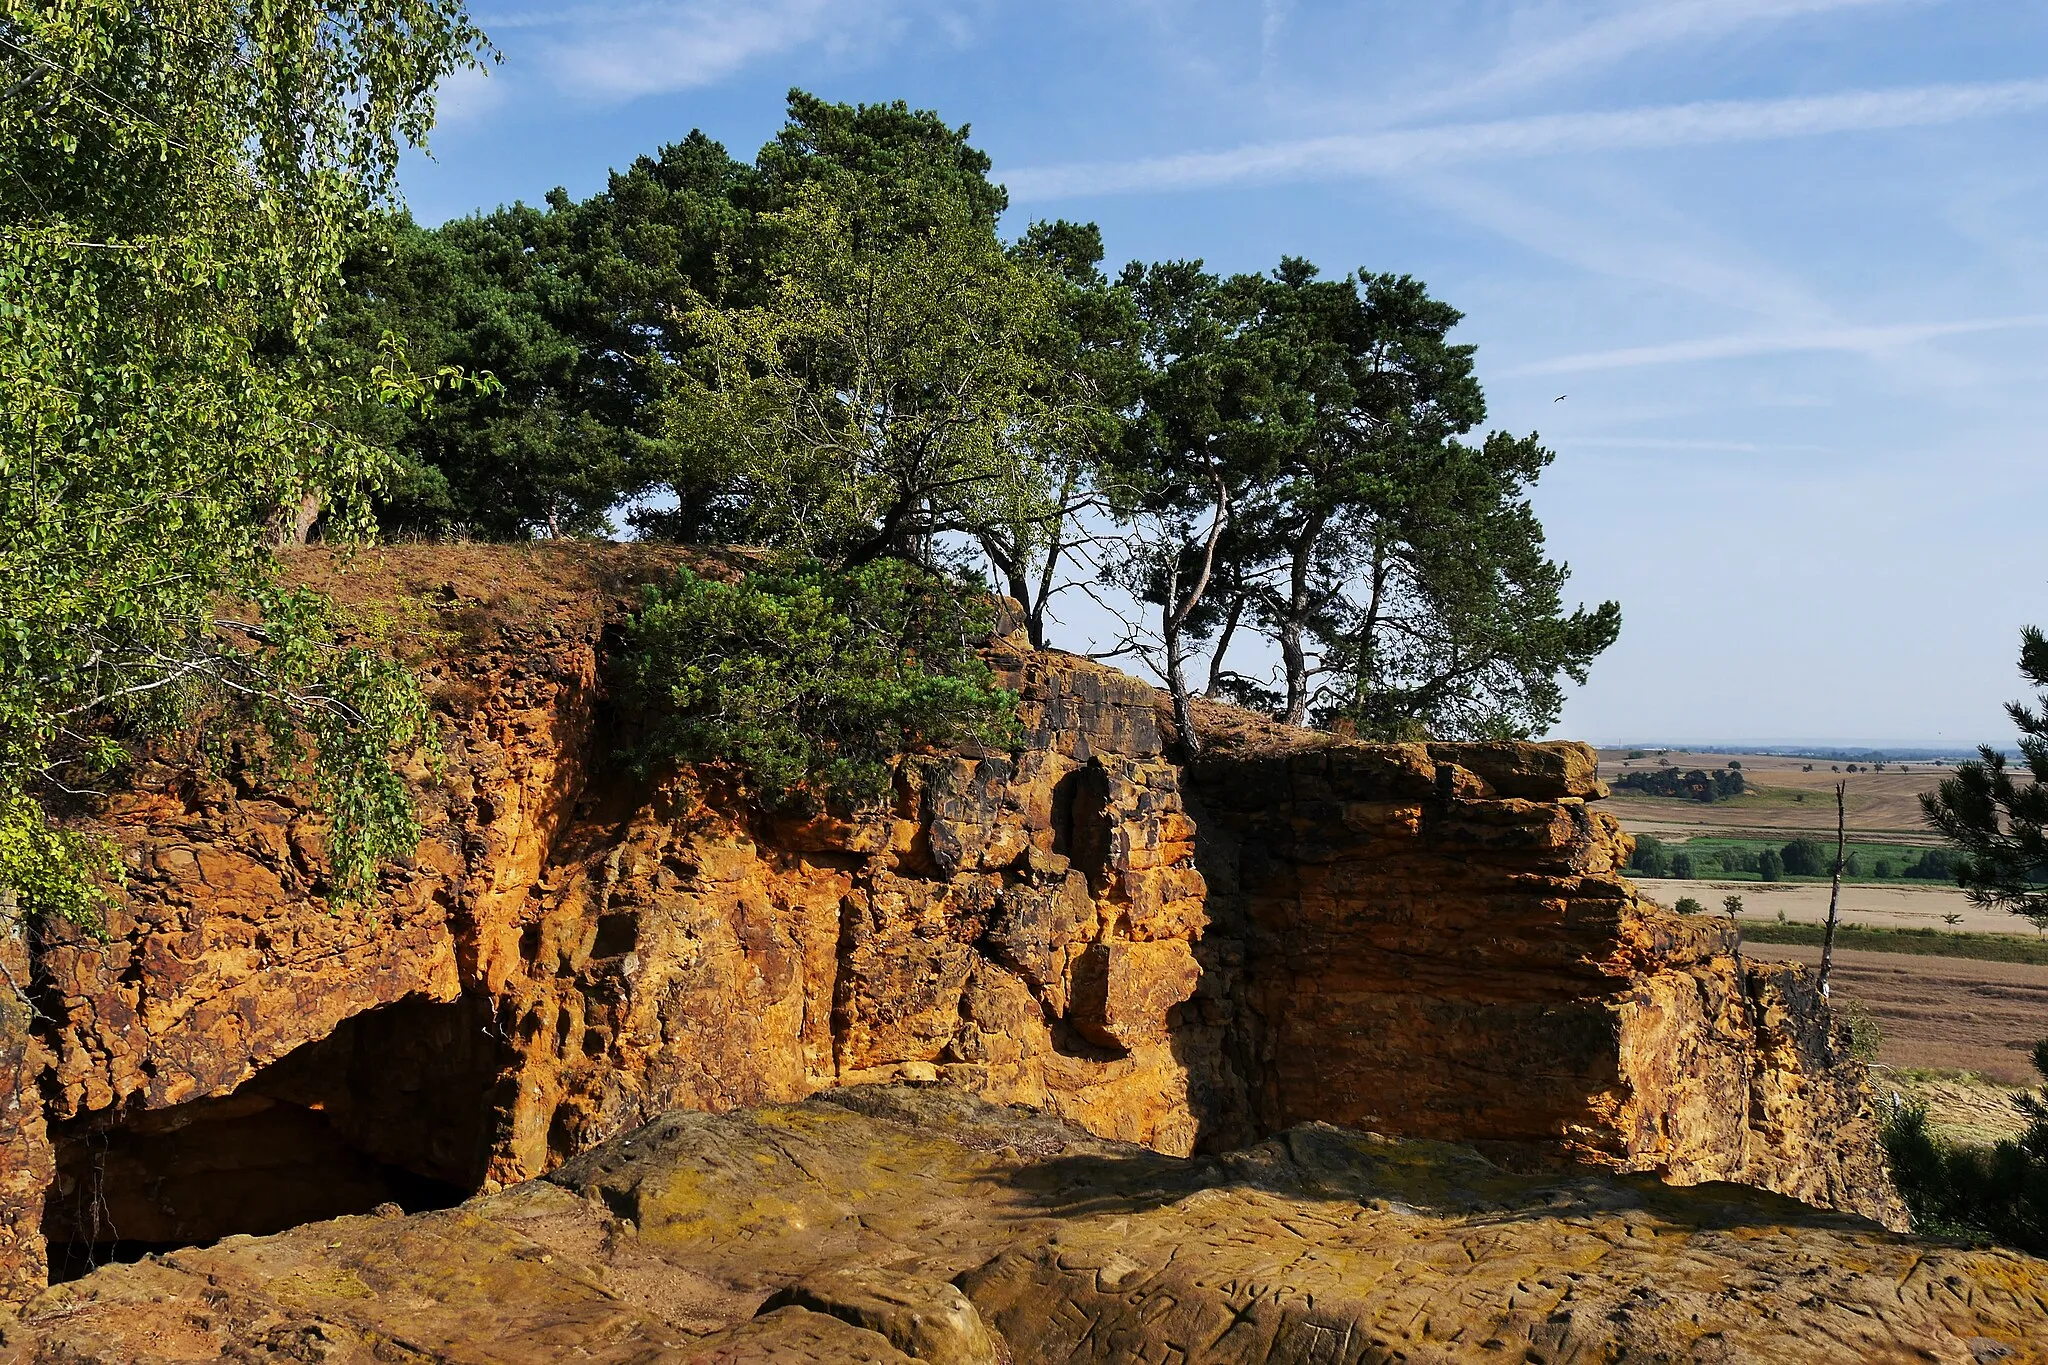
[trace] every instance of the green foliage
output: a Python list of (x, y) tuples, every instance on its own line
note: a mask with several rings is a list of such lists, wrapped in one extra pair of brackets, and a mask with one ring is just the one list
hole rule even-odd
[(1048, 609), (1055, 596), (1078, 585), (1061, 579), (1097, 541), (1091, 525), (1108, 506), (1102, 467), (1126, 436), (1124, 413), (1135, 399), (1142, 369), (1135, 349), (1139, 326), (1136, 303), (1127, 290), (1113, 286), (1100, 269), (1104, 253), (1101, 233), (1093, 224), (1035, 222), (1010, 251), (1054, 281), (1053, 325), (1043, 334), (1041, 353), (1049, 386), (1038, 395), (1045, 411), (1059, 420), (1030, 434), (1032, 454), (1040, 466), (1041, 496), (1010, 501), (996, 518), (984, 519), (972, 532), (1003, 589), (1021, 605), (1024, 627), (1034, 646), (1047, 644)]
[(360, 358), (386, 330), (404, 335), (421, 361), (496, 375), (500, 390), (459, 394), (430, 415), (407, 419), (374, 412), (361, 430), (396, 453), (402, 467), (377, 497), (379, 519), (388, 532), (502, 538), (607, 534), (610, 513), (624, 503), (641, 533), (672, 539), (766, 539), (747, 515), (754, 506), (749, 463), (722, 449), (690, 392), (678, 401), (677, 380), (717, 381), (716, 366), (701, 355), (706, 308), (751, 311), (776, 307), (805, 202), (861, 203), (866, 245), (947, 230), (964, 218), (988, 246), (1005, 194), (987, 179), (988, 159), (933, 114), (896, 103), (849, 107), (791, 91), (788, 123), (749, 166), (698, 131), (613, 175), (604, 191), (578, 202), (558, 188), (541, 207), (519, 204), (422, 230), (400, 216), (373, 225), (356, 241), (328, 321), (309, 346), (313, 353), (344, 364)]
[(726, 519), (741, 539), (842, 563), (863, 564), (886, 554), (934, 564), (935, 538), (1031, 514), (1044, 505), (1046, 479), (1035, 455), (1067, 417), (1046, 395), (1054, 388), (1046, 357), (1059, 301), (1057, 278), (1030, 258), (1008, 253), (968, 202), (936, 196), (920, 202), (917, 225), (899, 231), (903, 206), (882, 187), (844, 180), (800, 187), (791, 206), (763, 220), (773, 242), (765, 300), (757, 307), (723, 308), (700, 298), (684, 320), (699, 348), (673, 369), (665, 430), (723, 492)]
[(1832, 858), (1816, 839), (1801, 837), (1788, 842), (1779, 851), (1784, 873), (1789, 876), (1831, 876)]
[[(2014, 1099), (2028, 1127), (2017, 1139), (2000, 1141), (1988, 1149), (1958, 1146), (1931, 1134), (1924, 1105), (1899, 1104), (1888, 1118), (1883, 1135), (1891, 1176), (1906, 1204), (1915, 1230), (1923, 1234), (1994, 1242), (2037, 1255), (2048, 1254), (2048, 1084), (2037, 1093), (2022, 1093)], [(2032, 1059), (2036, 1069), (2048, 1082), (2048, 1040), (2037, 1044)]]
[[(1749, 878), (1757, 876), (1763, 851), (1776, 848), (1786, 880), (1831, 878), (1834, 851), (1831, 843), (1803, 837), (1781, 846), (1765, 840), (1700, 836), (1687, 840), (1683, 846), (1702, 877)], [(1849, 844), (1844, 863), (1844, 878), (1848, 881), (1887, 880), (1897, 875), (1902, 865), (1922, 869), (1916, 874), (1939, 878), (1948, 875), (1940, 870), (1947, 855), (1944, 850), (1885, 843), (1857, 842)]]
[(1685, 799), (1706, 803), (1729, 800), (1744, 795), (1748, 789), (1744, 775), (1738, 770), (1715, 769), (1711, 774), (1701, 769), (1684, 771), (1671, 767), (1622, 772), (1612, 784), (1616, 790), (1641, 793), (1652, 796)]
[[(105, 860), (48, 823), (48, 804), (120, 764), (132, 738), (189, 717), (208, 694), (260, 697), (311, 728), (320, 789), (335, 803), (340, 854), (402, 842), (380, 746), (401, 735), (374, 728), (416, 707), (391, 700), (388, 678), (346, 653), (320, 649), (272, 586), (274, 538), (309, 506), (323, 507), (339, 536), (367, 528), (367, 494), (392, 471), (385, 455), (349, 432), (349, 414), (372, 404), (423, 400), (443, 377), (417, 378), (391, 343), (345, 377), (309, 357), (265, 357), (254, 343), (267, 318), (290, 337), (308, 337), (352, 227), (390, 183), (402, 145), (424, 136), (437, 80), (485, 52), (456, 0), (166, 0), (0, 0), (0, 162), (9, 169), (0, 196), (0, 604), (0, 868), (22, 914), (87, 915)], [(275, 628), (256, 631), (234, 619), (242, 609), (282, 611)]]
[(1672, 908), (1681, 915), (1696, 915), (1704, 912), (1704, 905), (1694, 897), (1680, 897)]
[(1310, 262), (1288, 257), (1270, 274), (1215, 278), (1193, 261), (1127, 269), (1121, 283), (1140, 302), (1148, 369), (1132, 439), (1115, 472), (1131, 499), (1164, 524), (1139, 568), (1148, 600), (1164, 600), (1163, 580), (1197, 583), (1211, 559), (1208, 530), (1224, 512), (1228, 531), (1215, 541), (1213, 605), (1188, 612), (1188, 627), (1205, 636), (1248, 618), (1280, 647), (1284, 690), (1275, 710), (1292, 724), (1316, 718), (1370, 738), (1527, 736), (1549, 727), (1562, 703), (1561, 679), (1578, 678), (1620, 630), (1618, 605), (1564, 613), (1565, 568), (1549, 560), (1526, 493), (1552, 458), (1535, 440), (1494, 433), (1475, 444), (1462, 440), (1486, 415), (1470, 348), (1447, 341), (1461, 315), (1409, 277), (1365, 272), (1324, 281)]
[(2023, 677), (2042, 694), (2043, 704), (2035, 708), (2018, 701), (2009, 704), (2006, 712), (2020, 733), (2018, 745), (2029, 781), (2017, 783), (2003, 753), (1985, 745), (1976, 761), (1966, 762), (1921, 801), (1929, 822), (1961, 850), (1952, 872), (1975, 904), (2008, 910), (2031, 920), (2039, 928), (2048, 928), (2048, 638), (2036, 627), (2023, 631), (2019, 665)]
[(405, 782), (390, 760), (391, 753), (439, 752), (427, 703), (411, 670), (371, 642), (349, 642), (350, 622), (338, 620), (328, 600), (305, 589), (264, 588), (251, 595), (262, 616), (255, 622), (231, 627), (248, 644), (218, 656), (203, 688), (188, 689), (183, 703), (229, 722), (231, 731), (259, 727), (270, 742), (260, 764), (277, 776), (309, 787), (330, 821), (326, 844), (331, 890), (344, 899), (364, 901), (373, 893), (380, 864), (415, 850), (421, 837)]
[(49, 826), (41, 809), (20, 794), (0, 794), (0, 926), (19, 916), (35, 920), (56, 919), (87, 927), (97, 927), (104, 899), (103, 886), (121, 883), (124, 871), (111, 846), (101, 839)]
[(386, 534), (463, 534), (504, 541), (536, 535), (601, 534), (611, 529), (607, 513), (634, 485), (636, 465), (650, 457), (639, 428), (650, 384), (644, 344), (620, 335), (596, 297), (585, 235), (592, 214), (541, 212), (521, 205), (423, 231), (401, 214), (382, 219), (356, 239), (327, 319), (309, 348), (333, 366), (354, 367), (389, 331), (406, 335), (415, 363), (491, 374), (492, 385), (461, 388), (425, 411), (402, 412), (380, 404), (353, 415), (359, 434), (392, 450), (401, 464), (377, 496), (377, 517)]
[(1927, 849), (1915, 860), (1902, 868), (1899, 875), (1908, 878), (1942, 881), (1948, 881), (1958, 875), (1958, 865), (1962, 860), (1946, 849)]
[(1765, 848), (1758, 853), (1756, 870), (1760, 880), (1764, 882), (1778, 882), (1785, 876), (1785, 866), (1782, 854), (1777, 848)]
[[(1840, 1010), (1850, 1035), (1850, 1054), (1857, 1060), (1868, 1064), (1876, 1061), (1883, 1047), (1883, 1029), (1877, 1016), (1859, 1000), (1843, 998), (1834, 1003)], [(1770, 941), (1752, 934), (1753, 941)]]
[(1205, 628), (1205, 610), (1233, 511), (1273, 471), (1274, 450), (1262, 436), (1261, 398), (1271, 387), (1272, 348), (1248, 327), (1241, 301), (1198, 261), (1171, 261), (1147, 267), (1134, 262), (1123, 270), (1117, 288), (1131, 299), (1137, 320), (1135, 410), (1105, 471), (1111, 513), (1120, 522), (1104, 576), (1156, 610), (1157, 627), (1134, 627), (1131, 638), (1168, 685), (1184, 745), (1198, 749), (1185, 670), (1191, 641)]
[(615, 663), (625, 701), (645, 718), (646, 734), (632, 754), (644, 771), (672, 762), (727, 764), (742, 772), (769, 807), (878, 802), (890, 791), (893, 757), (920, 747), (1007, 746), (1013, 738), (1015, 697), (998, 688), (976, 650), (991, 626), (992, 606), (984, 596), (902, 561), (884, 560), (840, 572), (813, 563), (754, 572), (731, 584), (683, 570), (666, 589), (648, 588)]
[[(995, 234), (1007, 198), (965, 129), (903, 104), (839, 105), (792, 91), (786, 126), (746, 165), (698, 132), (635, 162), (592, 199), (512, 207), (425, 233), (400, 222), (357, 254), (325, 355), (356, 356), (387, 329), (409, 335), (423, 360), (498, 375), (503, 392), (456, 394), (432, 417), (378, 428), (402, 466), (378, 505), (387, 530), (504, 536), (601, 533), (621, 505), (643, 536), (756, 544), (847, 565), (890, 556), (961, 571), (977, 551), (1042, 645), (1049, 601), (1092, 566), (1161, 611), (1124, 640), (1169, 682), (1191, 744), (1185, 664), (1210, 641), (1208, 692), (1372, 738), (1528, 737), (1555, 723), (1566, 680), (1578, 680), (1619, 632), (1619, 606), (1565, 609), (1566, 567), (1549, 559), (1528, 493), (1552, 457), (1533, 436), (1469, 438), (1486, 417), (1469, 347), (1448, 341), (1460, 315), (1410, 277), (1363, 272), (1326, 280), (1306, 261), (1285, 258), (1272, 274), (1218, 278), (1193, 260), (1130, 266), (1112, 283), (1094, 226), (1039, 222), (1008, 247)], [(1280, 647), (1280, 690), (1232, 674), (1225, 659), (1239, 630), (1264, 632)]]

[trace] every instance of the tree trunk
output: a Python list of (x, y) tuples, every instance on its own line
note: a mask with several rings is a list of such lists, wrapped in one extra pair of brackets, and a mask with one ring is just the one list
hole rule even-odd
[(1189, 758), (1201, 753), (1201, 740), (1195, 728), (1183, 666), (1182, 631), (1191, 613), (1200, 604), (1212, 580), (1217, 547), (1230, 516), (1229, 486), (1222, 476), (1212, 468), (1211, 478), (1216, 491), (1212, 523), (1206, 537), (1200, 575), (1182, 598), (1177, 552), (1170, 565), (1161, 617), (1162, 635), (1167, 657), (1167, 680), (1174, 707), (1175, 720)]
[(1167, 679), (1176, 724), (1187, 756), (1191, 758), (1199, 756), (1202, 750), (1201, 740), (1195, 726), (1189, 692), (1185, 682), (1181, 631), (1170, 615), (1164, 631), (1167, 668)]
[(1006, 583), (1008, 595), (1019, 604), (1030, 643), (1035, 648), (1043, 648), (1043, 601), (1034, 602), (1032, 586), (1023, 564), (989, 536), (981, 536), (979, 541), (991, 565)]
[(1832, 955), (1838, 919), (1839, 894), (1846, 850), (1845, 781), (1837, 783), (1836, 790), (1838, 810), (1838, 839), (1837, 856), (1834, 863), (1830, 903), (1826, 923), (1822, 953), (1818, 974), (1818, 989), (1823, 998), (1829, 998)]
[(309, 544), (312, 530), (325, 511), (325, 500), (321, 492), (306, 493), (293, 505), (280, 507), (273, 521), (273, 545), (279, 548)]
[(1295, 542), (1290, 569), (1289, 592), (1286, 615), (1281, 625), (1280, 638), (1286, 682), (1286, 709), (1283, 719), (1288, 725), (1305, 725), (1308, 696), (1307, 667), (1303, 638), (1309, 607), (1308, 581), (1321, 533), (1327, 523), (1327, 517), (1315, 513), (1302, 529)]
[(1219, 692), (1224, 671), (1223, 666), (1225, 657), (1239, 623), (1245, 601), (1245, 593), (1240, 589), (1233, 598), (1215, 649), (1211, 658), (1205, 695), (1215, 697)]
[(1305, 724), (1307, 699), (1305, 651), (1302, 644), (1302, 626), (1299, 621), (1291, 618), (1282, 623), (1279, 633), (1286, 679), (1287, 696), (1285, 713), (1282, 718), (1287, 725), (1298, 726)]

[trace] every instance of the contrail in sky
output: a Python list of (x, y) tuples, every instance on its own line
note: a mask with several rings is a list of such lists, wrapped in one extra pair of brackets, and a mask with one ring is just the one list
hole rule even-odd
[(1205, 188), (1235, 183), (1398, 175), (1457, 163), (1600, 151), (1642, 150), (1926, 126), (2048, 108), (2048, 79), (1968, 85), (1943, 85), (1784, 99), (1713, 101), (1602, 112), (1558, 114), (1256, 144), (1232, 149), (1113, 162), (1079, 163), (1020, 169), (1004, 177), (1013, 203), (1077, 197)]

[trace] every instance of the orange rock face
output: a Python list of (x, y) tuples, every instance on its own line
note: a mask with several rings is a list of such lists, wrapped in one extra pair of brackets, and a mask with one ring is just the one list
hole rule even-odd
[(191, 1241), (516, 1183), (675, 1107), (717, 1111), (794, 1100), (840, 1083), (941, 1078), (990, 1100), (1038, 1106), (1096, 1133), (1173, 1154), (1232, 1147), (1311, 1119), (1470, 1142), (1521, 1161), (1576, 1159), (1688, 1181), (1729, 1178), (1890, 1219), (1861, 1077), (1796, 968), (1739, 971), (1716, 931), (1652, 911), (1619, 874), (1629, 842), (1597, 808), (1590, 752), (1577, 745), (1357, 745), (1269, 726), (1219, 742), (1192, 768), (1170, 757), (1154, 690), (1110, 669), (1001, 642), (992, 659), (1023, 700), (1024, 740), (1012, 754), (906, 756), (892, 808), (857, 820), (768, 818), (739, 801), (716, 772), (640, 782), (613, 761), (621, 726), (602, 685), (602, 635), (675, 556), (629, 547), (381, 551), (342, 576), (316, 555), (301, 570), (342, 593), (404, 600), (433, 623), (444, 757), (416, 771), (425, 839), (369, 912), (333, 908), (322, 898), (319, 824), (287, 795), (172, 765), (149, 769), (102, 813), (130, 871), (104, 938), (53, 930), (17, 957), (43, 1019), (0, 1012), (0, 1287), (42, 1282), (41, 1228), (70, 1255), (99, 1243)]
[(1900, 1225), (1900, 1211), (1878, 1166), (1877, 1112), (1805, 972), (1737, 961), (1723, 925), (1675, 917), (1641, 901), (1620, 872), (1633, 845), (1597, 802), (1590, 752), (1577, 745), (1331, 745), (1265, 756), (1224, 753), (1194, 768), (1212, 914), (1243, 941), (1242, 1020), (1256, 1130), (1318, 1120), (1406, 1135), (1472, 1141), (1503, 1158), (1540, 1161), (1555, 1154), (1623, 1170), (1656, 1172), (1677, 1183), (1734, 1180)]

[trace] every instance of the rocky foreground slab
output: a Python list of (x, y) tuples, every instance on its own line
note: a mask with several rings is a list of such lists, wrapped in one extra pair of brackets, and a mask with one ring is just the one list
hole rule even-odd
[(1339, 1363), (1397, 1361), (2048, 1362), (2048, 1260), (1926, 1243), (1744, 1186), (1673, 1188), (1650, 1177), (1584, 1172), (1544, 1177), (1508, 1174), (1466, 1148), (1303, 1125), (1240, 1153), (1187, 1160), (1100, 1139), (1036, 1111), (996, 1106), (943, 1087), (837, 1089), (799, 1104), (712, 1115), (678, 1111), (606, 1143), (545, 1177), (441, 1212), (347, 1217), (110, 1267), (43, 1292), (0, 1336), (0, 1360), (43, 1363), (287, 1360), (341, 1362), (977, 1362)]

